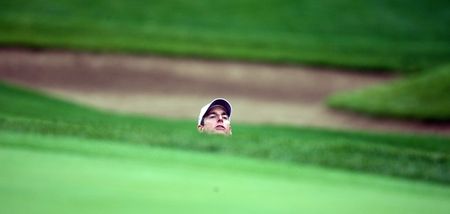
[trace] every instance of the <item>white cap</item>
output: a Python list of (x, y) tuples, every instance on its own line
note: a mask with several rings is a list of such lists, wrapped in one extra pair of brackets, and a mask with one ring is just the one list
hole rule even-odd
[(198, 117), (198, 125), (201, 125), (202, 120), (205, 115), (211, 107), (218, 105), (224, 107), (224, 109), (229, 118), (230, 122), (231, 120), (232, 107), (231, 104), (226, 99), (222, 98), (216, 98), (206, 105), (201, 108), (200, 113)]

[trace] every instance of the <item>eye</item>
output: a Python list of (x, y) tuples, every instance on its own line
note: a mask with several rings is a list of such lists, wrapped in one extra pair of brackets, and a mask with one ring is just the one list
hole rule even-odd
[(227, 115), (223, 115), (222, 118), (226, 120), (228, 120), (228, 116)]
[(211, 114), (207, 116), (207, 118), (212, 119), (213, 119), (217, 116), (215, 114)]

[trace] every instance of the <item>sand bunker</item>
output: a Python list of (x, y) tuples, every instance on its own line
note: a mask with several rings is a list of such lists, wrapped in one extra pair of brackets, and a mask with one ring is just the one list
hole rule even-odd
[(188, 118), (193, 120), (193, 128), (200, 107), (216, 97), (224, 97), (231, 101), (234, 109), (233, 123), (259, 123), (282, 124), (321, 127), (340, 129), (431, 133), (450, 134), (450, 123), (431, 124), (424, 122), (369, 118), (360, 115), (333, 110), (325, 106), (323, 102), (327, 96), (335, 92), (355, 89), (391, 80), (391, 75), (366, 72), (351, 72), (333, 69), (317, 69), (308, 67), (205, 60), (110, 54), (78, 53), (62, 51), (36, 51), (21, 49), (0, 49), (0, 79), (33, 88), (72, 101), (95, 107), (114, 111), (177, 118)]

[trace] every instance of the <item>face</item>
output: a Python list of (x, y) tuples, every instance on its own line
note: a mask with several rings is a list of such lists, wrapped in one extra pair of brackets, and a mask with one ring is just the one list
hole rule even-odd
[(223, 108), (219, 106), (216, 106), (211, 109), (206, 113), (204, 118), (203, 121), (204, 121), (203, 125), (199, 125), (198, 128), (200, 132), (215, 134), (218, 134), (231, 135), (231, 125), (228, 116)]

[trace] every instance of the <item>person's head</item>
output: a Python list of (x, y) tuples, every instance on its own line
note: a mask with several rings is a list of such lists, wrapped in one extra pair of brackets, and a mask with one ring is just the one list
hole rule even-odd
[(219, 134), (230, 135), (232, 134), (231, 121), (231, 113), (232, 108), (230, 103), (226, 100), (222, 98), (217, 98), (212, 101), (206, 105), (201, 109), (199, 114), (197, 128), (199, 132), (213, 134)]

